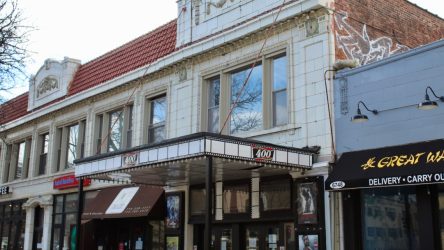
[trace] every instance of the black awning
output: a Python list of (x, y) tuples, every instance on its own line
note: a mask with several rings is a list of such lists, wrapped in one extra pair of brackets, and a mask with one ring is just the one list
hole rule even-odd
[(330, 191), (363, 188), (369, 188), (389, 186), (409, 185), (413, 185), (444, 182), (444, 140), (430, 141), (412, 144), (368, 150), (344, 153), (334, 167), (326, 181), (325, 188)]

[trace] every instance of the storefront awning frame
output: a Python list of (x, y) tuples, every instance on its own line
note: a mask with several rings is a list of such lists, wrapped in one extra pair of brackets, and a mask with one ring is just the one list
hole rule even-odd
[(444, 139), (437, 139), (439, 140), (428, 141), (359, 151), (349, 152), (342, 154), (326, 181), (325, 186), (326, 191), (339, 191), (355, 189), (388, 187), (429, 184), (438, 183), (444, 183)]
[[(154, 168), (195, 161), (198, 160), (204, 160), (209, 157), (253, 165), (252, 170), (255, 166), (266, 167), (272, 167), (298, 171), (308, 170), (312, 168), (313, 162), (313, 158), (318, 148), (313, 150), (307, 149), (300, 149), (276, 145), (259, 141), (223, 135), (202, 132), (168, 140), (155, 144), (141, 146), (133, 148), (90, 157), (75, 161), (75, 174), (77, 178), (88, 178), (109, 180), (109, 176), (113, 174), (125, 173), (144, 168)], [(255, 157), (254, 153), (257, 153), (258, 149), (268, 150), (271, 157), (267, 159)], [(156, 184), (154, 183), (139, 183), (140, 184)]]

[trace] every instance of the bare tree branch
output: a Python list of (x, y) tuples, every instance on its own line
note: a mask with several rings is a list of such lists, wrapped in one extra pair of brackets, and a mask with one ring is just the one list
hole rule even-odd
[(17, 2), (19, 0), (0, 0), (0, 104), (5, 101), (2, 95), (2, 91), (10, 90), (16, 86), (20, 78), (26, 77), (25, 68), (25, 64), (29, 58), (29, 52), (27, 49), (28, 37), (33, 28), (29, 26), (24, 25), (24, 19), (21, 11), (18, 7)]

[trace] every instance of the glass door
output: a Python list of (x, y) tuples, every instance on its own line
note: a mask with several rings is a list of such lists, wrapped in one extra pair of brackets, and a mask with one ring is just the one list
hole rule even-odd
[(268, 250), (278, 250), (278, 243), (280, 243), (280, 235), (281, 237), (280, 231), (281, 231), (279, 227), (277, 226), (269, 226), (266, 228), (265, 243), (265, 249)]
[(442, 185), (437, 186), (439, 187), (438, 198), (439, 209), (440, 221), (439, 227), (440, 229), (441, 247), (442, 250), (444, 250), (444, 185), (440, 184)]
[(233, 231), (231, 226), (215, 226), (217, 227), (213, 227), (212, 234), (212, 238), (211, 242), (212, 248), (210, 249), (221, 250), (232, 250), (233, 248)]
[(285, 247), (285, 242), (284, 235), (283, 224), (262, 224), (264, 225), (247, 226), (245, 229), (245, 250), (278, 250), (282, 247), (286, 248)]
[(233, 244), (232, 239), (232, 229), (222, 229), (220, 232), (220, 250), (232, 250), (233, 248), (232, 249)]
[(256, 250), (263, 249), (259, 246), (261, 245), (260, 239), (262, 238), (261, 235), (261, 231), (259, 227), (247, 227), (246, 230), (246, 249), (249, 250)]

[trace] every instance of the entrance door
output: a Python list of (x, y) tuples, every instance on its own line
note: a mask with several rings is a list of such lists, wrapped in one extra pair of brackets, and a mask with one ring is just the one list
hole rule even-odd
[(285, 246), (284, 232), (282, 224), (262, 224), (264, 225), (246, 226), (245, 229), (245, 250), (276, 250), (280, 249), (280, 246)]
[(33, 242), (32, 249), (35, 250), (42, 249), (43, 228), (44, 209), (40, 207), (36, 207), (35, 210), (34, 227), (33, 238)]

